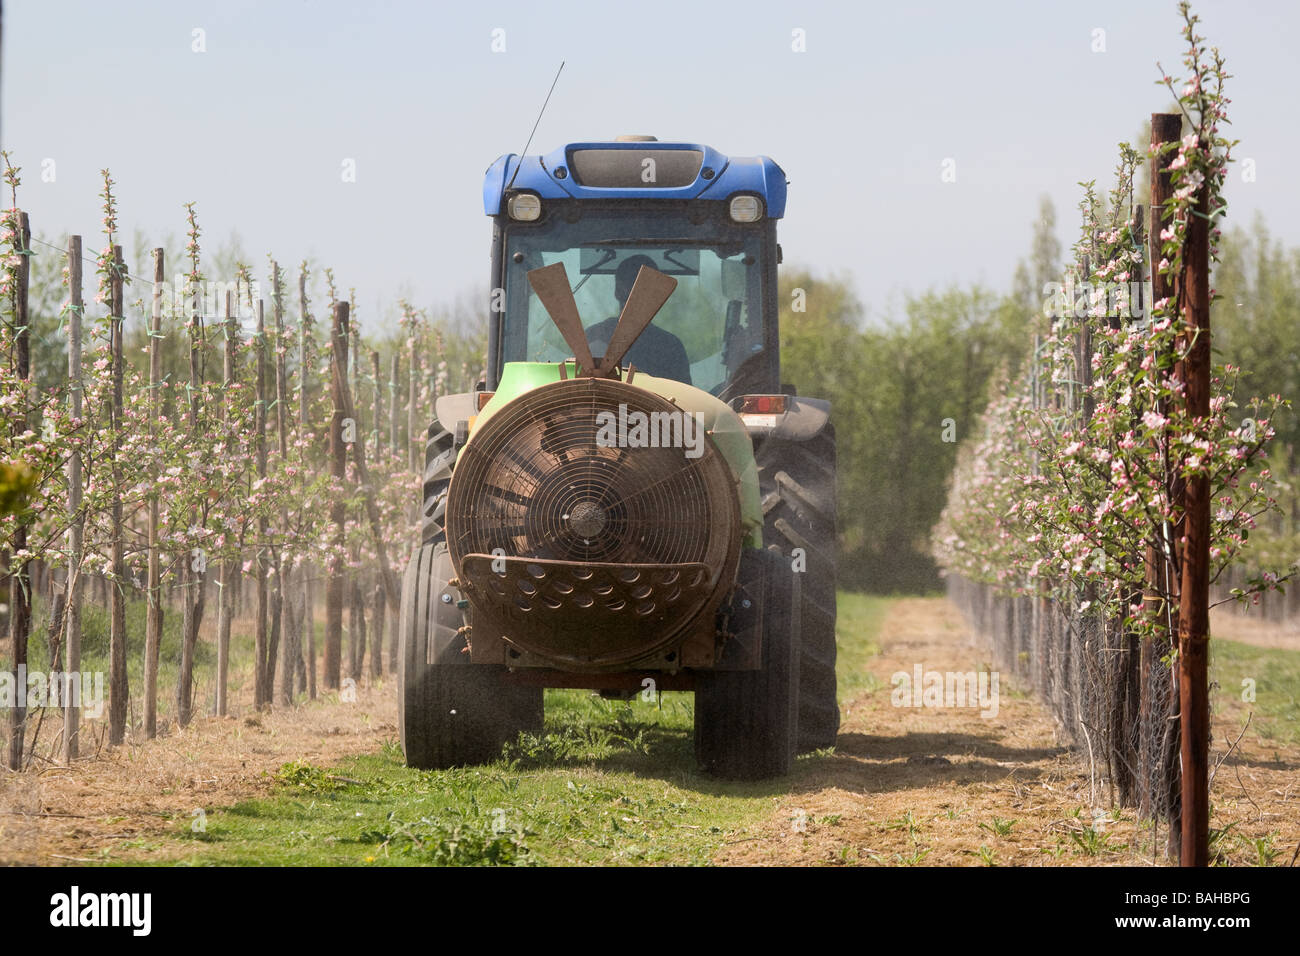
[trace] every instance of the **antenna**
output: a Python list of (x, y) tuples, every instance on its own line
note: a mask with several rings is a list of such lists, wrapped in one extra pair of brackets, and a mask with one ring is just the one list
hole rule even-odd
[(537, 118), (523, 150), (519, 155), (519, 161), (513, 174), (505, 190), (511, 189), (521, 167), (529, 146), (538, 126), (564, 66), (566, 61), (562, 61), (553, 81)]

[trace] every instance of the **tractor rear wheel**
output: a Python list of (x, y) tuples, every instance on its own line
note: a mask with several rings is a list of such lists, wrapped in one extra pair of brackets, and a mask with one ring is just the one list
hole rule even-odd
[(770, 438), (761, 442), (756, 450), (762, 505), (765, 517), (764, 544), (794, 562), (794, 549), (802, 550), (804, 571), (798, 575), (802, 583), (798, 752), (802, 753), (835, 745), (840, 721), (836, 677), (836, 595), (837, 559), (836, 445), (833, 425), (827, 424), (820, 433), (808, 441), (798, 442)]
[(421, 541), (427, 543), (443, 540), (446, 498), (451, 470), (455, 457), (453, 451), (455, 436), (435, 419), (428, 429), (425, 454), (425, 466), (423, 482), (422, 532)]
[[(457, 631), (459, 613), (452, 602), (442, 600), (452, 571), (444, 542), (426, 543), (413, 553), (404, 576), (400, 624), (399, 675), (399, 722), (401, 742), (408, 766), (435, 769), (491, 762), (501, 755), (502, 748), (522, 731), (540, 733), (543, 721), (543, 689), (509, 684), (504, 667), (470, 664), (465, 636)], [(431, 641), (435, 644), (434, 663), (429, 663)]]
[(705, 771), (724, 778), (757, 780), (789, 774), (797, 741), (799, 676), (799, 578), (780, 555), (765, 553), (762, 593), (762, 669), (746, 671), (702, 671), (697, 674), (695, 694), (695, 745), (697, 760)]

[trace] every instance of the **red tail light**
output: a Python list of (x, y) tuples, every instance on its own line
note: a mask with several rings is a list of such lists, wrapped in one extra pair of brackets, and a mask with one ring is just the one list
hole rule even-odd
[(780, 394), (778, 395), (746, 395), (741, 397), (739, 401), (738, 413), (742, 415), (751, 414), (783, 414), (786, 410), (786, 395)]

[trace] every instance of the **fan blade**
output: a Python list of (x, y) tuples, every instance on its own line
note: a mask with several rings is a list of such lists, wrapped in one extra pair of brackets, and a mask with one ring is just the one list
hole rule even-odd
[(584, 372), (590, 373), (595, 370), (595, 365), (563, 262), (557, 263), (529, 271), (526, 276), (547, 312), (567, 343)]
[(649, 324), (676, 288), (677, 280), (648, 266), (641, 266), (601, 362), (598, 374), (605, 376), (613, 369), (617, 367), (628, 350)]

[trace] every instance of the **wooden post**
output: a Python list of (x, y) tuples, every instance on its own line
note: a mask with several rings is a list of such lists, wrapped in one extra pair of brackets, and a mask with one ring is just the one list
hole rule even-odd
[[(21, 380), (30, 379), (30, 340), (28, 298), (30, 271), (30, 229), (28, 213), (18, 212), (18, 239), (21, 245), (20, 263), (14, 295), (14, 325), (16, 332), (12, 366), (15, 376)], [(12, 644), (12, 665), (15, 676), (25, 669), (31, 621), (30, 573), (25, 560), (9, 577), (9, 633)], [(10, 711), (9, 768), (18, 772), (23, 766), (27, 708), (19, 702), (23, 698), (16, 696)], [(28, 520), (16, 522), (11, 542), (13, 553), (26, 550), (28, 541)], [(11, 426), (13, 434), (20, 435), (27, 429), (28, 396), (24, 394), (19, 415), (15, 416)]]
[[(1152, 641), (1143, 642), (1140, 661), (1141, 679), (1146, 683), (1141, 689), (1144, 799), (1148, 802), (1148, 812), (1156, 809), (1151, 804), (1158, 798), (1168, 806), (1169, 822), (1168, 855), (1177, 858), (1181, 848), (1176, 736), (1167, 729), (1174, 724), (1169, 718), (1178, 714), (1178, 687), (1175, 675), (1159, 670), (1159, 662), (1169, 648), (1167, 643), (1176, 641), (1178, 611), (1172, 597), (1178, 590), (1176, 552), (1170, 553), (1176, 541), (1177, 525), (1168, 524), (1157, 532), (1157, 540), (1148, 542), (1146, 560), (1147, 600), (1155, 604), (1169, 626), (1161, 646)], [(1159, 156), (1152, 159), (1150, 225), (1148, 233), (1151, 264), (1152, 301), (1146, 305), (1149, 313), (1154, 307), (1154, 303), (1173, 294), (1172, 281), (1155, 266), (1162, 258), (1160, 232), (1169, 225), (1163, 206), (1172, 194), (1169, 166), (1173, 156)], [(1151, 114), (1151, 147), (1156, 151), (1163, 144), (1180, 138), (1182, 118), (1180, 114)], [(1179, 513), (1181, 482), (1175, 477), (1169, 490), (1175, 515)], [(1168, 713), (1153, 709), (1153, 705), (1167, 688), (1171, 693)], [(1172, 472), (1166, 451), (1166, 473)]]
[[(81, 569), (83, 554), (84, 516), (82, 512), (82, 462), (80, 452), (74, 451), (68, 458), (66, 469), (68, 484), (68, 548), (67, 601), (65, 613), (65, 636), (67, 672), (73, 675), (79, 674), (81, 665), (81, 640), (82, 596)], [(84, 307), (82, 293), (82, 241), (80, 236), (71, 236), (68, 243), (69, 313), (67, 340), (69, 410), (74, 429), (83, 412), (82, 353), (82, 311)], [(66, 763), (71, 764), (79, 755), (80, 706), (72, 706), (64, 701), (63, 749)]]
[[(331, 505), (330, 514), (335, 530), (333, 542), (335, 549), (328, 562), (328, 580), (326, 592), (326, 616), (324, 677), (326, 688), (337, 689), (341, 684), (342, 618), (346, 571), (342, 557), (345, 546), (346, 504), (340, 492)], [(333, 310), (332, 333), (332, 364), (331, 386), (333, 406), (329, 436), (331, 475), (340, 485), (345, 480), (347, 451), (342, 432), (346, 407), (349, 307), (347, 302), (336, 302)]]
[[(1208, 782), (1209, 716), (1208, 665), (1211, 488), (1209, 474), (1200, 470), (1187, 478), (1184, 491), (1185, 541), (1182, 565), (1179, 640), (1179, 695), (1181, 703), (1182, 829), (1182, 866), (1208, 866), (1209, 801)], [(1208, 184), (1201, 185), (1194, 213), (1190, 215), (1182, 281), (1185, 334), (1190, 346), (1185, 362), (1186, 404), (1199, 436), (1210, 418), (1211, 350), (1209, 272), (1209, 207)]]

